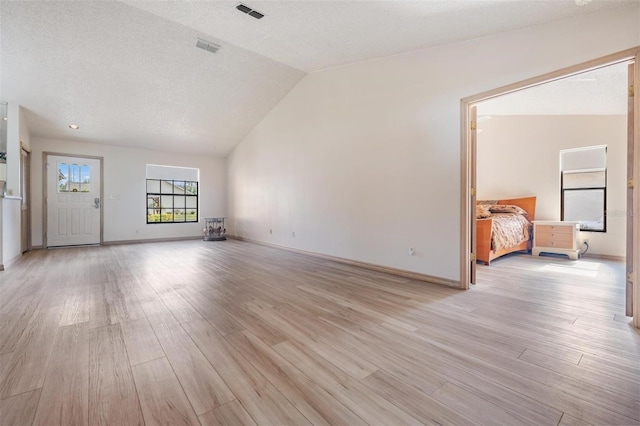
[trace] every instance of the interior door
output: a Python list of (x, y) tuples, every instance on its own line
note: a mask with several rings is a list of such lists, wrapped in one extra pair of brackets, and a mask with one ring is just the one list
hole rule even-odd
[(46, 243), (47, 247), (100, 244), (101, 224), (101, 159), (53, 155), (48, 155), (46, 161), (46, 172), (47, 178), (46, 201), (47, 216)]
[(30, 213), (30, 152), (23, 147), (21, 148), (20, 175), (21, 212), (21, 252), (23, 253), (31, 249), (31, 237), (30, 228), (31, 228)]
[(470, 166), (470, 228), (471, 234), (470, 241), (471, 245), (470, 250), (470, 284), (476, 284), (476, 271), (477, 267), (476, 260), (476, 215), (475, 211), (477, 186), (476, 175), (477, 139), (477, 106), (471, 106), (470, 109)]

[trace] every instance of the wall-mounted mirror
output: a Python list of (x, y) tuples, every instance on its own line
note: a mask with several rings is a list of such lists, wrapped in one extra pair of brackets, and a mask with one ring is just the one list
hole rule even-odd
[(0, 188), (4, 188), (4, 184), (7, 178), (6, 162), (7, 146), (7, 142), (8, 106), (6, 102), (0, 102), (0, 182), (4, 183), (0, 184)]

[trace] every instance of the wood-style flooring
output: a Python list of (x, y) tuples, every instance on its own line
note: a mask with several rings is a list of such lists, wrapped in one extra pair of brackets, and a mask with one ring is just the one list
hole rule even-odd
[(508, 256), (478, 269), (479, 284), (468, 291), (461, 291), (231, 239), (224, 242), (192, 241), (33, 251), (0, 274), (0, 425), (166, 424), (353, 425), (457, 424), (462, 425), (631, 425), (640, 423), (640, 335), (624, 315), (624, 264), (590, 258), (575, 262), (553, 257)]

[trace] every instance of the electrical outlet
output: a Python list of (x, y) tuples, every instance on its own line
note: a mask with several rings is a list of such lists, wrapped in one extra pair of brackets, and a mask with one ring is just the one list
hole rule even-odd
[(271, 228), (270, 230), (269, 228), (269, 234), (272, 234), (273, 233)]
[(292, 237), (295, 238), (296, 234), (294, 230), (292, 233)]
[(415, 251), (414, 248), (409, 248), (408, 250), (408, 254), (409, 256), (413, 256), (415, 255)]

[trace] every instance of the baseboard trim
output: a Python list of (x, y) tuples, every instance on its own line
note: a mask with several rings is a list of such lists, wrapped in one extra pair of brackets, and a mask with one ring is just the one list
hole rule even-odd
[(441, 285), (452, 288), (460, 289), (460, 282), (458, 281), (400, 269), (373, 264), (324, 254), (284, 246), (232, 235), (227, 235), (228, 238), (240, 241), (247, 242), (300, 254), (348, 265), (359, 267), (364, 269), (371, 270), (405, 278), (413, 279), (430, 283)]
[(180, 237), (158, 238), (146, 239), (128, 240), (124, 240), (104, 241), (101, 245), (121, 245), (128, 244), (149, 243), (170, 242), (190, 240), (195, 240), (202, 239), (202, 236), (191, 236), (187, 237)]
[(606, 260), (620, 261), (624, 262), (627, 258), (624, 256), (607, 255), (597, 254), (590, 254), (589, 253), (582, 255), (582, 257), (589, 258), (603, 259)]

